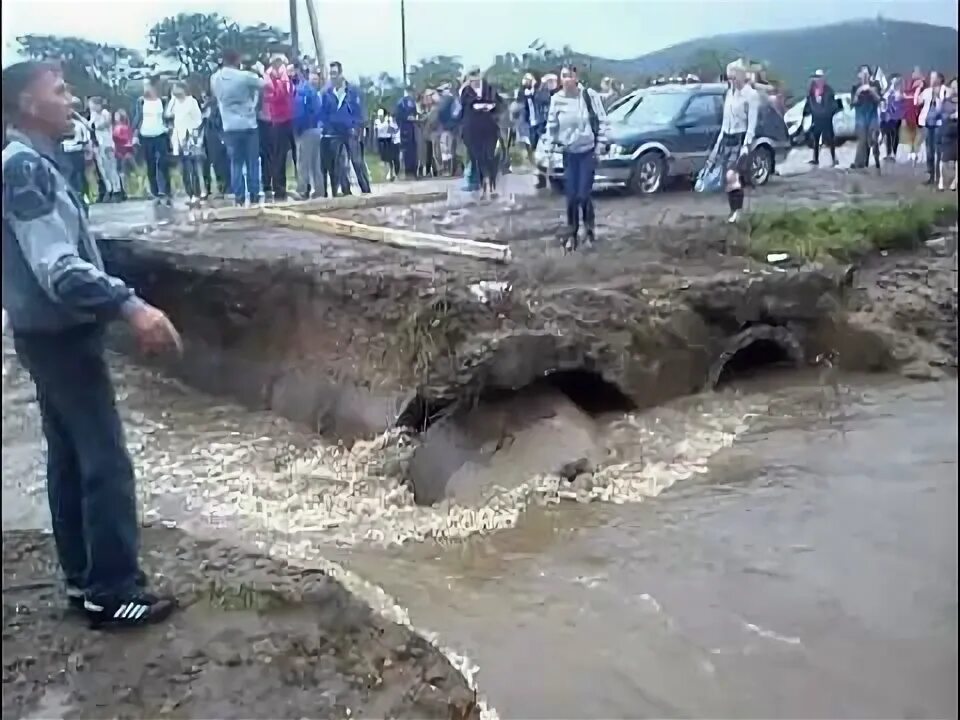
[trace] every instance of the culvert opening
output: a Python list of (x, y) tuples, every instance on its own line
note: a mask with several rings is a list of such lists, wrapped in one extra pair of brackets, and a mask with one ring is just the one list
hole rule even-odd
[(464, 411), (486, 403), (499, 402), (522, 395), (534, 395), (545, 390), (559, 391), (585, 413), (593, 417), (614, 413), (624, 413), (636, 410), (636, 404), (616, 385), (607, 381), (597, 373), (580, 369), (553, 372), (517, 389), (499, 388), (487, 388), (469, 402), (451, 402), (439, 403), (429, 402), (419, 394), (410, 401), (398, 417), (396, 424), (422, 433), (437, 421), (459, 411)]
[(592, 416), (618, 412), (629, 412), (636, 409), (636, 404), (616, 385), (607, 381), (597, 373), (585, 370), (554, 371), (538, 383), (559, 390), (586, 413)]
[(576, 370), (550, 373), (516, 389), (487, 388), (474, 398), (465, 396), (445, 408), (423, 432), (411, 459), (406, 479), (418, 504), (431, 505), (446, 498), (471, 506), (480, 506), (495, 490), (516, 488), (538, 476), (558, 473), (569, 479), (602, 461), (606, 454), (603, 442), (603, 427), (614, 414), (634, 409), (634, 403), (617, 387), (594, 372)]
[(794, 366), (795, 362), (783, 345), (773, 340), (765, 339), (757, 339), (737, 351), (724, 363), (715, 383), (715, 387), (719, 388), (730, 383), (742, 380), (746, 380), (781, 368)]

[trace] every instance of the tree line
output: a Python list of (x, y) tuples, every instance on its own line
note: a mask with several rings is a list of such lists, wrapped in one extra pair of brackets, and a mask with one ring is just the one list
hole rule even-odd
[[(32, 34), (18, 37), (23, 54), (32, 59), (55, 60), (62, 63), (66, 80), (80, 97), (101, 96), (114, 108), (129, 108), (141, 90), (143, 79), (155, 76), (185, 80), (195, 92), (204, 91), (225, 49), (236, 49), (243, 55), (258, 58), (277, 52), (292, 56), (289, 32), (271, 25), (240, 26), (229, 18), (215, 13), (182, 13), (162, 20), (148, 30), (148, 51), (144, 53), (127, 47), (93, 42), (78, 37)], [(520, 53), (509, 52), (497, 55), (486, 71), (491, 82), (506, 92), (514, 91), (527, 71), (541, 74), (552, 71), (565, 64), (576, 65), (585, 84), (596, 88), (603, 74), (592, 57), (578, 53), (568, 45), (556, 51), (537, 39)], [(466, 67), (458, 56), (436, 55), (419, 60), (408, 68), (408, 83), (418, 92), (461, 78)], [(362, 76), (355, 80), (370, 114), (380, 107), (392, 108), (403, 93), (402, 79), (385, 72), (375, 77)], [(677, 70), (677, 74), (693, 73), (705, 79), (714, 79), (737, 54), (733, 50), (719, 51), (699, 51)], [(638, 77), (616, 78), (630, 87), (650, 83), (654, 78)]]

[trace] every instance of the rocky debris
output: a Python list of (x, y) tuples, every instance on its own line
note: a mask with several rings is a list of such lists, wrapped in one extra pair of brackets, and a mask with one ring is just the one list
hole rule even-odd
[[(881, 339), (884, 352), (890, 356), (889, 365), (899, 368), (905, 376), (920, 379), (936, 379), (948, 374), (956, 374), (958, 353), (957, 319), (958, 297), (956, 284), (955, 255), (893, 254), (886, 257), (873, 257), (857, 275), (857, 285), (850, 299), (849, 335), (861, 329)], [(841, 357), (872, 349), (866, 343), (852, 348), (838, 337), (837, 346), (846, 345), (840, 352)]]
[(95, 632), (67, 610), (56, 575), (52, 537), (34, 532), (3, 532), (3, 717), (24, 718), (56, 696), (71, 715), (123, 717), (332, 717), (480, 718), (475, 693), (440, 651), (408, 628), (386, 621), (325, 573), (273, 560), (222, 542), (199, 542), (177, 531), (152, 528), (144, 531), (145, 566), (153, 580), (174, 590), (186, 606), (166, 624), (125, 633)]

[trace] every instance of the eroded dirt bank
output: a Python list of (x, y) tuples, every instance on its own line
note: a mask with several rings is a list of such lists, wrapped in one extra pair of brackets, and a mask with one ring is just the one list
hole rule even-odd
[(200, 542), (176, 529), (147, 528), (144, 539), (145, 570), (158, 582), (170, 587), (187, 607), (167, 624), (134, 633), (91, 632), (65, 608), (50, 535), (35, 532), (3, 532), (3, 717), (317, 717), (328, 718), (357, 717), (458, 718), (479, 717), (474, 693), (442, 654), (413, 631), (379, 617), (363, 602), (321, 571), (301, 569), (218, 541)]
[[(462, 201), (340, 212), (354, 219), (510, 241), (517, 261), (506, 267), (460, 258), (404, 251), (376, 244), (242, 222), (199, 226), (175, 225), (103, 243), (108, 266), (172, 316), (187, 340), (186, 357), (173, 371), (204, 390), (237, 398), (250, 407), (271, 410), (325, 434), (349, 440), (382, 432), (398, 423), (422, 429), (443, 409), (470, 405), (487, 394), (520, 389), (547, 376), (580, 373), (582, 381), (610, 387), (640, 409), (712, 386), (739, 363), (784, 362), (801, 365), (827, 355), (848, 370), (890, 370), (908, 366), (913, 376), (935, 375), (956, 366), (955, 279), (950, 262), (924, 248), (893, 263), (885, 261), (853, 274), (841, 266), (773, 267), (737, 256), (738, 231), (717, 221), (721, 200), (676, 192), (657, 199), (606, 197), (599, 201), (600, 249), (593, 253), (561, 257), (552, 238), (559, 208), (556, 198), (516, 196), (485, 207)], [(756, 208), (822, 206), (826, 210), (852, 195), (883, 202), (904, 192), (904, 177), (830, 176), (778, 179), (751, 197)], [(568, 383), (563, 392), (577, 394), (577, 383)]]

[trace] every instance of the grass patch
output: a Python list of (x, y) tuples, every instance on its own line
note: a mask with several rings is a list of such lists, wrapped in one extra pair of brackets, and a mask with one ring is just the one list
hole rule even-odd
[(801, 209), (759, 214), (750, 217), (746, 241), (746, 254), (764, 261), (769, 253), (786, 253), (795, 258), (809, 260), (833, 259), (847, 263), (873, 251), (915, 248), (929, 237), (935, 226), (956, 223), (958, 208), (956, 198), (914, 200), (893, 205), (859, 205), (834, 209)]
[(283, 608), (288, 604), (277, 591), (260, 589), (241, 583), (235, 586), (224, 585), (216, 582), (211, 582), (208, 586), (207, 591), (198, 595), (197, 600), (206, 600), (210, 607), (225, 611), (254, 611), (261, 612)]
[(455, 313), (445, 294), (440, 294), (414, 309), (401, 323), (395, 336), (395, 342), (401, 366), (409, 368), (419, 383), (428, 380), (431, 369), (440, 357), (452, 357), (458, 344), (465, 336), (465, 331), (458, 321)]

